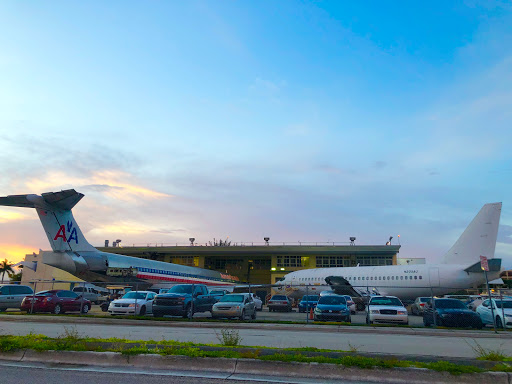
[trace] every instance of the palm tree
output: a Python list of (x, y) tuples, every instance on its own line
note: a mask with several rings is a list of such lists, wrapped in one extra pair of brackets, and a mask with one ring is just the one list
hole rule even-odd
[(12, 267), (13, 264), (9, 263), (7, 259), (4, 260), (4, 261), (0, 263), (0, 274), (2, 275), (1, 282), (2, 283), (3, 283), (6, 272), (8, 276), (12, 276), (14, 273), (14, 271)]

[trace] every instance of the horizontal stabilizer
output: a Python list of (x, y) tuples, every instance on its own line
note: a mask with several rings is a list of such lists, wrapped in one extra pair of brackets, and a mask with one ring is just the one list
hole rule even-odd
[(43, 193), (42, 196), (46, 203), (59, 209), (64, 210), (70, 210), (85, 196), (81, 193), (77, 193), (73, 188), (69, 190), (64, 190), (59, 192), (55, 192)]
[(11, 195), (4, 197), (0, 197), (0, 205), (5, 206), (23, 207), (30, 208), (35, 208), (35, 205), (33, 201), (29, 200), (28, 196), (37, 196), (35, 195)]
[(0, 197), (0, 205), (7, 206), (11, 206), (31, 208), (38, 208), (48, 210), (58, 209), (59, 210), (70, 210), (82, 199), (84, 195), (75, 191), (73, 188), (69, 190), (65, 190), (58, 192), (52, 192), (44, 193), (40, 196), (34, 194), (20, 195), (11, 195), (4, 197)]
[[(492, 259), (488, 259), (488, 264), (490, 273), (491, 272), (499, 272), (501, 269), (501, 265), (502, 259), (496, 258)], [(482, 263), (478, 262), (463, 270), (466, 272), (477, 273), (482, 273), (484, 272), (482, 268), (481, 269), (481, 264)]]

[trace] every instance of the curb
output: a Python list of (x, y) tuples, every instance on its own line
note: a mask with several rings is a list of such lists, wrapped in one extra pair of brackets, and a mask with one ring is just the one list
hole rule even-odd
[(322, 325), (308, 324), (289, 324), (267, 323), (233, 323), (169, 321), (126, 319), (80, 317), (70, 317), (26, 315), (8, 315), (4, 316), (0, 315), (0, 321), (9, 321), (18, 322), (18, 321), (31, 322), (73, 324), (93, 324), (114, 325), (143, 326), (181, 328), (215, 328), (217, 329), (229, 327), (241, 329), (254, 329), (263, 330), (270, 327), (274, 330), (289, 331), (296, 331), (302, 329), (306, 329), (310, 332), (339, 333), (362, 333), (371, 334), (377, 332), (381, 334), (409, 335), (422, 336), (452, 336), (476, 338), (512, 338), (512, 332), (502, 332), (498, 334), (490, 331), (474, 331), (443, 329), (404, 328), (357, 326)]
[(59, 364), (87, 366), (114, 367), (133, 367), (142, 369), (187, 371), (191, 372), (204, 371), (234, 375), (260, 375), (277, 377), (327, 379), (389, 383), (426, 384), (438, 383), (461, 384), (482, 384), (486, 383), (501, 384), (510, 384), (512, 380), (512, 373), (500, 372), (489, 372), (470, 374), (453, 375), (447, 372), (440, 372), (422, 368), (362, 369), (331, 364), (267, 361), (252, 359), (203, 358), (193, 358), (184, 356), (141, 355), (125, 356), (117, 352), (98, 352), (54, 351), (38, 352), (30, 350), (7, 353), (0, 353), (0, 360), (22, 362), (35, 362), (49, 364)]

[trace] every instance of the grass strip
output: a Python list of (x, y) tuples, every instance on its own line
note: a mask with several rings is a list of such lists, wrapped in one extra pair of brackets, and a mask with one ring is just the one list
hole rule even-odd
[[(512, 359), (507, 358), (489, 369), (443, 361), (431, 362), (420, 362), (392, 359), (385, 359), (361, 356), (354, 353), (338, 357), (320, 356), (309, 356), (305, 353), (310, 351), (321, 352), (326, 350), (313, 348), (301, 349), (292, 348), (269, 354), (262, 354), (262, 347), (246, 349), (233, 347), (229, 348), (221, 345), (207, 345), (222, 348), (218, 350), (206, 350), (204, 345), (167, 340), (161, 341), (141, 341), (137, 342), (123, 339), (103, 339), (79, 337), (76, 333), (68, 332), (63, 336), (54, 339), (43, 335), (31, 334), (26, 336), (0, 335), (0, 352), (12, 352), (19, 350), (31, 349), (42, 352), (51, 350), (66, 351), (73, 351), (118, 352), (126, 356), (130, 356), (143, 354), (178, 355), (196, 358), (205, 357), (216, 358), (220, 357), (241, 359), (248, 358), (270, 361), (314, 363), (326, 363), (366, 369), (380, 368), (385, 369), (404, 367), (412, 367), (425, 368), (443, 372), (448, 372), (455, 375), (465, 373), (469, 374), (490, 371), (512, 372), (512, 366), (506, 362)], [(108, 342), (108, 346), (97, 344)], [(134, 343), (141, 343), (138, 345), (130, 346)], [(283, 353), (286, 351), (295, 353)]]

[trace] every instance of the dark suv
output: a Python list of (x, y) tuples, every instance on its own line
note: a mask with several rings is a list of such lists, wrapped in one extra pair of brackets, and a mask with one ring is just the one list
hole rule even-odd
[(463, 303), (459, 300), (455, 299), (434, 299), (433, 302), (429, 301), (424, 310), (423, 315), (423, 320), (425, 327), (434, 324), (434, 315), (435, 317), (435, 324), (439, 326), (454, 327), (471, 327), (479, 329), (482, 329), (483, 324), (479, 314), (472, 311)]

